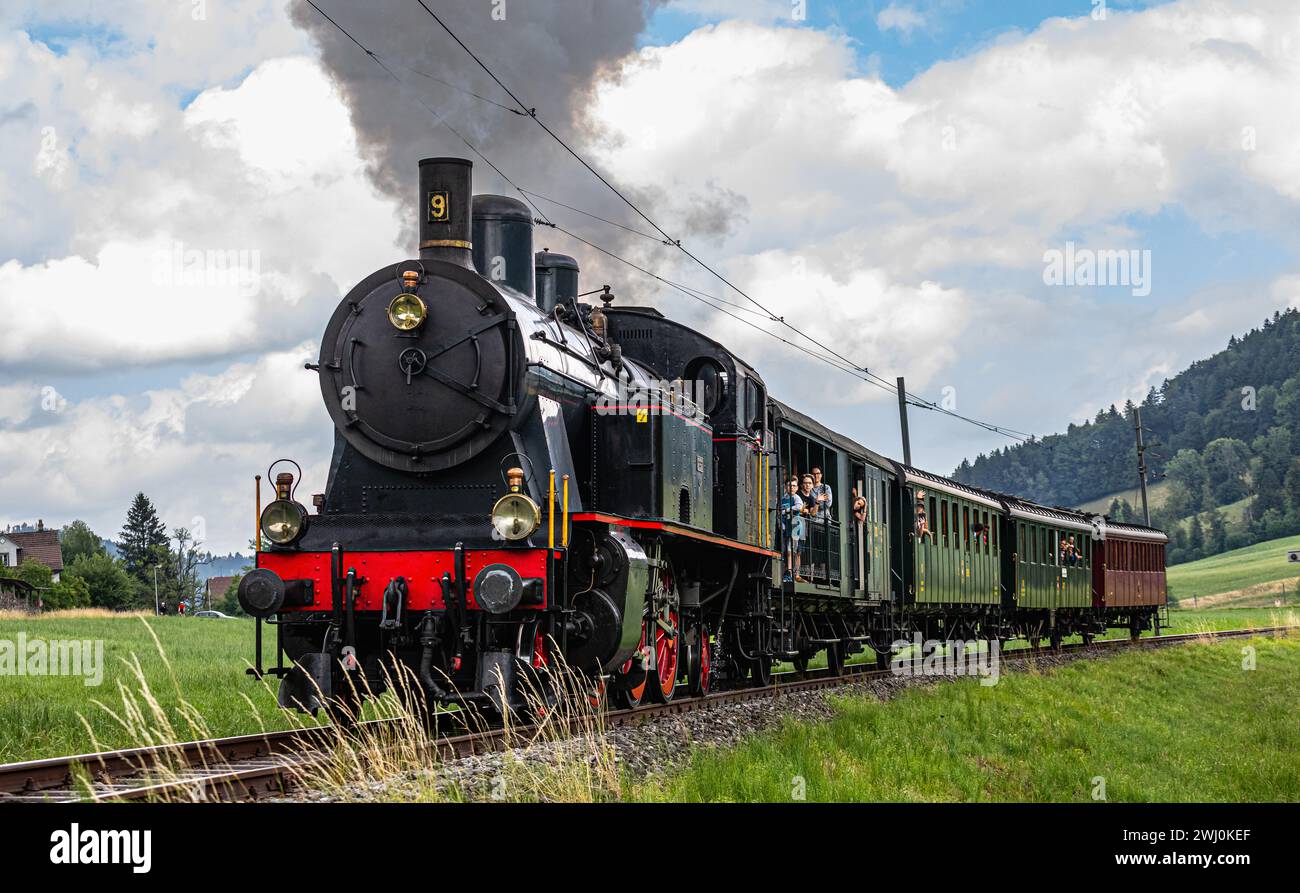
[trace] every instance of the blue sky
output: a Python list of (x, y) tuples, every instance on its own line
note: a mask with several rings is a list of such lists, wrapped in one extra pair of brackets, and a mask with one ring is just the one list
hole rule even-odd
[[(864, 68), (872, 68), (891, 86), (899, 87), (938, 62), (966, 55), (1014, 31), (1031, 31), (1047, 18), (1091, 15), (1092, 0), (925, 0), (895, 4), (873, 0), (807, 0), (804, 27), (841, 30), (857, 42)], [(642, 39), (642, 45), (660, 45), (677, 41), (705, 23), (720, 22), (726, 17), (682, 10), (680, 4), (671, 3), (655, 12)], [(924, 17), (927, 23), (905, 34), (898, 29), (882, 31), (877, 25), (877, 16), (891, 5), (906, 6)], [(1110, 13), (1138, 10), (1160, 5), (1168, 0), (1109, 0), (1107, 6)]]

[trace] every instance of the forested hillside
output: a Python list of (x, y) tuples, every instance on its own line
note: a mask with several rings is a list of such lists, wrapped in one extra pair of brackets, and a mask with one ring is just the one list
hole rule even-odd
[[(1152, 517), (1175, 537), (1173, 560), (1185, 560), (1261, 540), (1300, 531), (1300, 333), (1300, 312), (1288, 309), (1241, 338), (1232, 336), (1226, 349), (1191, 366), (1149, 393), (1140, 406), (1153, 481), (1166, 473), (1171, 483), (1167, 501)], [(957, 481), (1019, 495), (1050, 505), (1072, 506), (1137, 486), (1132, 402), (1121, 410), (1112, 404), (1089, 423), (1069, 426), (1067, 432), (1004, 448), (965, 462), (953, 473)], [(1239, 524), (1227, 524), (1219, 509), (1245, 502)], [(1116, 504), (1112, 511), (1127, 516), (1131, 508)]]

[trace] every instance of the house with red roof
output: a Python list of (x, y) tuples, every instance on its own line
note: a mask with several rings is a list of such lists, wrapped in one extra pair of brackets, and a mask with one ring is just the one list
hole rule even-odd
[(17, 567), (25, 560), (33, 560), (50, 568), (53, 574), (53, 582), (58, 582), (64, 566), (58, 531), (45, 529), (42, 521), (38, 521), (35, 530), (7, 530), (0, 533), (0, 566)]

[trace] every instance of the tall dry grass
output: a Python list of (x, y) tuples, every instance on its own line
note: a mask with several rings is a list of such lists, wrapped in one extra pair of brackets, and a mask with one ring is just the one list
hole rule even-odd
[[(316, 726), (312, 717), (286, 711), (289, 725), (304, 741), (301, 755), (285, 755), (285, 773), (292, 787), (305, 793), (292, 795), (343, 801), (426, 801), (595, 802), (618, 797), (619, 773), (614, 750), (607, 738), (602, 703), (593, 701), (591, 681), (557, 658), (542, 681), (525, 684), (524, 707), (497, 719), (504, 727), (494, 756), (473, 758), (495, 763), (487, 775), (453, 778), (443, 771), (444, 736), (486, 733), (494, 718), (473, 707), (434, 714), (412, 670), (404, 665), (385, 673), (385, 691), (376, 696), (362, 685), (363, 707), (351, 713), (344, 706), (332, 725)], [(199, 803), (212, 797), (205, 786), (193, 782), (198, 775), (220, 773), (227, 763), (214, 751), (186, 749), (183, 744), (213, 737), (202, 712), (186, 699), (162, 643), (147, 624), (174, 698), (162, 699), (134, 654), (124, 661), (129, 672), (116, 685), (116, 699), (92, 701), (131, 748), (150, 749), (138, 762), (133, 782), (160, 788), (152, 800)], [(113, 793), (84, 774), (75, 781), (79, 796), (99, 800)], [(78, 715), (97, 751), (106, 750), (99, 729), (83, 714)], [(239, 693), (264, 734), (267, 730), (251, 698)], [(268, 696), (274, 697), (268, 679), (261, 680)]]
[[(496, 753), (469, 758), (477, 762), (476, 773), (450, 773), (442, 758), (446, 748), (433, 724), (422, 689), (408, 667), (386, 678), (387, 691), (372, 702), (374, 715), (386, 721), (342, 723), (320, 733), (326, 758), (303, 763), (292, 770), (296, 785), (326, 799), (350, 801), (412, 801), (425, 802), (482, 800), (512, 802), (593, 802), (617, 798), (620, 780), (615, 751), (606, 734), (603, 704), (593, 699), (591, 681), (556, 657), (544, 676), (523, 683), (523, 706), (496, 718), (503, 730), (493, 742)], [(471, 706), (440, 715), (450, 735), (484, 734), (492, 724), (490, 716)]]

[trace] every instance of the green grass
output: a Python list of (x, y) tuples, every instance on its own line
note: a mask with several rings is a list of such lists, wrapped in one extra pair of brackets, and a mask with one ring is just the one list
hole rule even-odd
[[(88, 687), (81, 676), (0, 676), (0, 763), (140, 744), (96, 700), (121, 713), (123, 702), (119, 684), (138, 692), (140, 686), (130, 665), (136, 658), (153, 695), (173, 719), (177, 739), (195, 738), (196, 725), (178, 719), (182, 698), (194, 708), (212, 735), (225, 736), (289, 727), (289, 720), (275, 704), (273, 678), (271, 693), (243, 672), (253, 657), (254, 628), (251, 620), (213, 620), (175, 617), (101, 616), (63, 616), (55, 614), (30, 618), (7, 615), (0, 617), (0, 640), (16, 642), (21, 631), (30, 640), (103, 640), (103, 683)], [(269, 628), (264, 640), (264, 660), (269, 667), (274, 660), (274, 633)], [(158, 642), (166, 653), (170, 668), (159, 653)], [(241, 692), (253, 701), (253, 707), (240, 696)], [(92, 726), (93, 738), (81, 716)]]
[(1168, 580), (1172, 595), (1185, 605), (1191, 605), (1192, 599), (1242, 590), (1249, 587), (1281, 580), (1300, 579), (1300, 566), (1287, 561), (1288, 549), (1300, 549), (1300, 536), (1290, 536), (1253, 545), (1196, 561), (1173, 566), (1168, 569)]
[[(53, 614), (33, 618), (0, 615), (0, 640), (16, 641), (19, 633), (46, 640), (88, 639), (104, 641), (104, 677), (102, 685), (89, 688), (80, 677), (0, 676), (0, 762), (55, 756), (98, 749), (132, 746), (141, 742), (125, 730), (97, 701), (120, 713), (123, 705), (119, 684), (134, 692), (140, 688), (130, 662), (137, 658), (152, 694), (174, 720), (176, 741), (198, 737), (196, 725), (178, 720), (182, 700), (191, 705), (212, 736), (246, 734), (265, 728), (288, 728), (295, 721), (278, 710), (273, 695), (243, 672), (252, 658), (253, 628), (251, 620), (224, 621), (174, 617), (146, 618), (125, 615), (73, 616)], [(1275, 625), (1278, 613), (1267, 608), (1170, 611), (1171, 633)], [(274, 659), (274, 638), (269, 628), (264, 643), (264, 661), (269, 667)], [(823, 654), (811, 661), (814, 668), (826, 665)], [(866, 655), (856, 655), (850, 662), (865, 661)], [(159, 643), (168, 658), (166, 663), (159, 652)]]
[(1011, 672), (990, 688), (968, 680), (909, 690), (886, 704), (858, 697), (839, 701), (836, 716), (826, 723), (792, 723), (731, 750), (698, 752), (683, 772), (625, 785), (624, 797), (641, 801), (792, 801), (802, 779), (807, 801), (1092, 801), (1096, 778), (1103, 778), (1109, 801), (1300, 801), (1300, 728), (1293, 709), (1300, 692), (1300, 640), (1253, 639), (1258, 667), (1249, 673), (1242, 668), (1244, 642), (1196, 644), (1077, 662), (1048, 673)]

